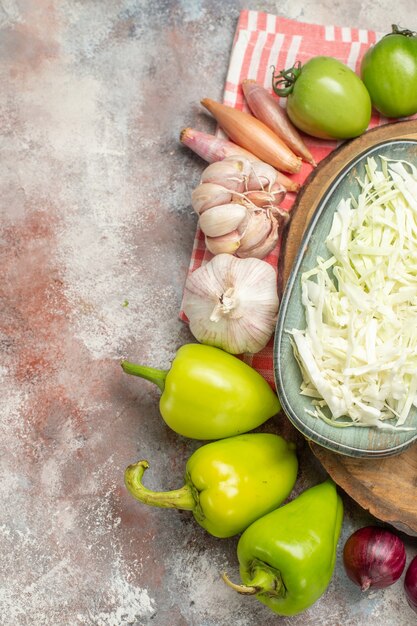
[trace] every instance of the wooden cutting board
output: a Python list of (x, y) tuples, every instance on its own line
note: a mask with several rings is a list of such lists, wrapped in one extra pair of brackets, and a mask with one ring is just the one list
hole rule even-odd
[[(310, 441), (310, 448), (336, 483), (359, 504), (377, 518), (392, 525), (407, 534), (417, 536), (417, 443), (398, 456), (379, 459), (360, 459), (348, 457), (332, 452)], [(360, 137), (344, 144), (324, 159), (308, 178), (299, 194), (293, 210), (293, 215), (283, 242), (281, 264), (283, 286), (287, 281), (305, 229), (325, 190), (345, 165), (364, 150), (386, 140), (397, 139), (417, 139), (417, 119), (385, 125), (369, 131)]]

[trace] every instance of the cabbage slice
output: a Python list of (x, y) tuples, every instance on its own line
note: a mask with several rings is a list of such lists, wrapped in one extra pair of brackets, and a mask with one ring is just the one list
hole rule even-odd
[(330, 255), (328, 259), (317, 258), (317, 266), (301, 275), (302, 304), (305, 310), (306, 328), (289, 330), (293, 349), (302, 374), (301, 393), (312, 398), (316, 410), (308, 412), (336, 426), (358, 425), (397, 430), (413, 430), (406, 422), (412, 408), (417, 406), (417, 168), (408, 162), (372, 157), (367, 159), (364, 180), (359, 180), (360, 190), (359, 196), (342, 199), (337, 208), (325, 243)]

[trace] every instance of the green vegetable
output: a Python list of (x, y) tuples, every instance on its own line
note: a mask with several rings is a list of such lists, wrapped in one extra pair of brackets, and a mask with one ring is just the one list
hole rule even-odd
[(147, 489), (141, 483), (142, 476), (149, 463), (141, 461), (127, 468), (125, 474), (125, 483), (130, 493), (143, 503), (159, 507), (190, 510), (199, 524), (215, 537), (230, 537), (242, 531), (255, 520), (280, 505), (290, 494), (296, 479), (298, 465), (294, 444), (286, 442), (282, 437), (272, 434), (246, 434), (214, 442), (202, 446), (193, 453), (186, 464), (185, 485), (177, 490), (165, 492), (154, 492)]
[(289, 503), (259, 519), (246, 529), (239, 540), (237, 551), (243, 585), (235, 585), (224, 575), (224, 581), (241, 594), (256, 595), (258, 600), (280, 615), (291, 616), (300, 613), (317, 601), (327, 588), (333, 574), (336, 557), (336, 549), (341, 530), (343, 514), (343, 504), (332, 481), (328, 480), (305, 491)]
[(416, 33), (406, 30), (401, 30), (393, 24), (392, 32), (382, 38), (365, 53), (361, 63), (361, 76), (370, 94), (373, 105), (379, 112), (388, 117), (396, 118), (411, 115), (417, 112), (417, 38)]
[(345, 139), (358, 136), (366, 130), (370, 121), (371, 113), (371, 102), (369, 94), (361, 79), (347, 66), (333, 57), (318, 56), (311, 59), (304, 64), (298, 63), (288, 70), (281, 71), (273, 77), (273, 89), (278, 96), (287, 97), (287, 112), (290, 119), (296, 127), (310, 135), (321, 138)]
[(190, 438), (206, 440), (223, 438), (237, 435), (254, 429), (280, 411), (280, 404), (276, 395), (263, 377), (255, 370), (236, 357), (218, 348), (199, 344), (186, 344), (179, 349), (172, 363), (170, 370), (160, 370), (123, 361), (121, 365), (125, 372), (147, 379), (157, 384), (163, 393), (160, 400), (160, 413), (169, 427), (179, 434)]

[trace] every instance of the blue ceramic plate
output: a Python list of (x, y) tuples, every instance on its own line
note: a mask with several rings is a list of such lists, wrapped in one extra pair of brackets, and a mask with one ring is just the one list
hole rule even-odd
[[(291, 421), (306, 437), (330, 450), (353, 457), (383, 457), (400, 453), (417, 439), (417, 430), (402, 432), (383, 431), (379, 429), (353, 426), (349, 427), (335, 427), (306, 413), (306, 409), (314, 410), (311, 399), (300, 394), (301, 374), (295, 359), (287, 330), (306, 327), (304, 311), (301, 301), (301, 274), (315, 266), (317, 257), (329, 258), (330, 254), (325, 245), (325, 240), (330, 230), (334, 213), (341, 199), (349, 197), (351, 193), (357, 198), (360, 190), (356, 177), (364, 178), (366, 159), (371, 156), (376, 158), (380, 155), (390, 158), (407, 160), (417, 166), (417, 140), (394, 140), (379, 143), (361, 153), (348, 163), (325, 191), (305, 232), (282, 298), (275, 334), (274, 353), (274, 366), (276, 386), (283, 410)], [(413, 409), (407, 421), (407, 426), (417, 427), (417, 409)]]

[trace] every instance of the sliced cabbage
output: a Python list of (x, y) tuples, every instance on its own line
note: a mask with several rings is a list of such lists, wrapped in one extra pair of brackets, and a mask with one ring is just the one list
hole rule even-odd
[(316, 266), (301, 276), (302, 301), (306, 318), (306, 328), (290, 330), (293, 349), (303, 377), (301, 393), (312, 398), (315, 409), (312, 414), (336, 426), (368, 426), (398, 430), (412, 430), (405, 424), (412, 408), (417, 406), (417, 168), (405, 161), (396, 161), (380, 157), (379, 167), (375, 158), (368, 158), (358, 198), (342, 199), (338, 206), (325, 244), (331, 256), (327, 259), (318, 258)]

